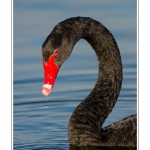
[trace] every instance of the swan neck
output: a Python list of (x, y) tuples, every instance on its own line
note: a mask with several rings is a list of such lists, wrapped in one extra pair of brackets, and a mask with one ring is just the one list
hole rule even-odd
[[(98, 63), (98, 71), (99, 69), (97, 82), (92, 91), (89, 95), (81, 104), (85, 102), (86, 101), (93, 102), (93, 100), (98, 102), (100, 106), (99, 107), (98, 112), (101, 108), (101, 111), (104, 110), (104, 112), (100, 114), (101, 125), (105, 120), (106, 118), (109, 114), (116, 102), (121, 88), (122, 80), (122, 64), (119, 49), (115, 40), (113, 36), (106, 27), (105, 27), (100, 23), (90, 18), (78, 18), (78, 20), (75, 20), (75, 23), (73, 23), (73, 31), (71, 31), (77, 33), (75, 34), (71, 33), (71, 40), (70, 40), (72, 44), (73, 47), (76, 43), (78, 41), (82, 38), (84, 39), (91, 45), (95, 52), (97, 57)], [(104, 108), (105, 106), (105, 111), (102, 107)]]
[[(98, 78), (96, 83), (92, 91), (77, 107), (71, 116), (68, 128), (69, 130), (69, 139), (73, 142), (76, 138), (76, 134), (78, 137), (78, 133), (82, 131), (83, 135), (87, 138), (91, 138), (87, 136), (88, 134), (94, 132), (98, 136), (96, 137), (101, 137), (100, 132), (101, 128), (102, 130), (102, 125), (114, 106), (117, 100), (121, 88), (122, 80), (122, 66), (120, 54), (119, 49), (115, 40), (111, 33), (100, 23), (96, 21), (89, 18), (85, 19), (80, 18), (79, 21), (76, 21), (73, 30), (73, 32), (77, 32), (76, 37), (75, 35), (74, 37), (75, 33), (72, 38), (74, 42), (73, 45), (75, 45), (77, 41), (81, 39), (82, 38), (84, 39), (91, 45), (95, 52), (97, 57), (98, 63)], [(93, 137), (93, 139), (97, 139), (95, 138)]]

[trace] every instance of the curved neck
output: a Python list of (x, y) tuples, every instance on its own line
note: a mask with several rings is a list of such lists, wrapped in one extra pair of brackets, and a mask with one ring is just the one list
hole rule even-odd
[[(80, 18), (72, 19), (75, 22), (70, 24), (73, 26), (71, 26), (72, 30), (69, 30), (70, 37), (69, 42), (70, 40), (70, 44), (73, 47), (76, 43), (78, 41), (82, 38), (84, 39), (91, 45), (95, 52), (98, 60), (99, 68), (98, 79), (96, 84), (93, 90), (90, 94), (83, 102), (88, 101), (96, 101), (100, 102), (101, 107), (102, 107), (106, 106), (105, 113), (105, 115), (100, 114), (100, 119), (103, 124), (104, 119), (107, 117), (114, 105), (118, 97), (121, 88), (122, 80), (122, 66), (120, 54), (117, 44), (111, 33), (100, 23), (90, 18), (83, 18), (85, 19), (78, 17)], [(66, 26), (69, 27), (69, 21), (71, 21), (72, 20), (68, 20), (68, 25), (66, 22)], [(73, 32), (75, 33), (77, 34), (73, 34)], [(65, 22), (67, 21), (66, 19)]]
[[(117, 100), (121, 88), (122, 80), (122, 66), (121, 59), (118, 47), (116, 42), (112, 35), (103, 25), (96, 21), (90, 18), (80, 18), (72, 19), (68, 20), (68, 24), (65, 26), (69, 28), (69, 21), (73, 24), (70, 31), (69, 29), (70, 35), (70, 39), (68, 40), (72, 48), (76, 43), (76, 42), (82, 38), (86, 40), (93, 48), (96, 54), (98, 60), (99, 68), (99, 72), (97, 82), (91, 93), (81, 102), (75, 110), (70, 119), (69, 126), (68, 125), (69, 131), (69, 139), (73, 141), (77, 138), (75, 138), (79, 131), (83, 133), (87, 137), (94, 129), (96, 134), (101, 134), (98, 132), (102, 127), (103, 123), (111, 111)], [(59, 23), (63, 25), (63, 22)], [(73, 23), (70, 21), (74, 21)], [(67, 24), (67, 19), (66, 22)]]
[(63, 63), (70, 55), (75, 44), (82, 38), (86, 40), (93, 48), (96, 54), (98, 61), (99, 66), (99, 70), (97, 82), (91, 93), (80, 103), (73, 113), (70, 119), (68, 127), (69, 137), (70, 143), (73, 145), (80, 145), (77, 143), (81, 143), (87, 141), (87, 143), (90, 141), (95, 143), (94, 145), (101, 141), (101, 131), (102, 125), (105, 120), (111, 111), (117, 100), (121, 88), (122, 80), (122, 66), (121, 59), (118, 47), (116, 42), (111, 33), (100, 23), (90, 18), (82, 17), (78, 17), (74, 18), (70, 18), (66, 20), (61, 22), (57, 25), (55, 27), (51, 33), (47, 38), (43, 44), (42, 49), (42, 53), (44, 61), (47, 62), (54, 49), (59, 49), (59, 54), (55, 58), (55, 62), (60, 68)]

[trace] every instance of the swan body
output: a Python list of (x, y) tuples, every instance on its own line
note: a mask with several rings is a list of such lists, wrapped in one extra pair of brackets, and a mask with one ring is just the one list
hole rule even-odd
[(48, 36), (42, 46), (42, 52), (43, 60), (47, 66), (50, 56), (54, 55), (54, 50), (60, 51), (54, 58), (54, 63), (59, 69), (63, 63), (70, 55), (74, 46), (81, 38), (86, 40), (90, 44), (94, 50), (96, 54), (99, 66), (99, 70), (97, 82), (90, 94), (77, 106), (72, 115), (69, 121), (68, 128), (68, 134), (69, 140), (71, 145), (80, 146), (121, 146), (136, 147), (137, 142), (136, 133), (137, 131), (136, 126), (137, 122), (136, 115), (132, 115), (121, 120), (109, 126), (102, 128), (102, 125), (112, 110), (118, 98), (122, 83), (122, 64), (119, 49), (115, 40), (113, 36), (106, 27), (105, 27), (99, 22), (88, 17), (74, 17), (63, 21), (57, 24), (52, 31)]

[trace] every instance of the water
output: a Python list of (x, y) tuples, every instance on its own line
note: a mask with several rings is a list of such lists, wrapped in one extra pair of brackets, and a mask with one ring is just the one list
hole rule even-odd
[[(97, 69), (97, 62), (95, 54), (88, 43), (84, 40), (80, 40), (75, 46), (72, 54), (69, 58), (63, 65), (60, 70), (52, 92), (49, 97), (45, 98), (41, 93), (41, 89), (43, 82), (43, 75), (41, 47), (46, 37), (57, 23), (70, 17), (77, 16), (88, 16), (99, 21), (107, 27), (114, 36), (118, 44), (122, 59), (124, 80), (123, 78), (122, 89), (119, 98), (113, 110), (105, 122), (103, 126), (109, 125), (118, 120), (129, 115), (136, 113), (137, 100), (136, 85), (137, 78), (136, 65), (136, 1), (132, 0), (124, 1), (116, 0), (112, 2), (108, 0), (103, 1), (98, 0), (82, 2), (78, 0), (74, 1), (65, 0), (63, 1), (48, 1), (44, 0), (40, 1), (34, 0), (21, 0), (23, 1), (14, 0), (14, 33), (13, 68), (13, 137), (13, 146), (15, 150), (42, 149), (65, 150), (69, 149), (69, 144), (67, 131), (68, 121), (74, 109), (90, 92), (96, 83), (98, 70)], [(71, 147), (70, 149), (77, 149)]]

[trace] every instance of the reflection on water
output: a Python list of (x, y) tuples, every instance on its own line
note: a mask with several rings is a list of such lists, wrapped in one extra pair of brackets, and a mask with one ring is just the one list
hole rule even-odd
[(133, 148), (81, 148), (69, 147), (68, 134), (68, 121), (74, 109), (90, 92), (96, 82), (98, 73), (96, 56), (89, 44), (84, 40), (80, 40), (75, 46), (72, 54), (69, 58), (63, 65), (60, 70), (52, 93), (46, 99), (41, 93), (41, 89), (43, 82), (43, 73), (42, 62), (41, 47), (46, 37), (57, 23), (67, 18), (74, 16), (89, 16), (101, 22), (112, 32), (118, 44), (122, 59), (124, 80), (123, 78), (122, 89), (119, 98), (114, 108), (103, 125), (106, 126), (120, 119), (132, 114), (136, 113), (136, 31), (136, 1), (125, 1), (115, 0), (113, 3), (108, 0), (104, 1), (86, 1), (86, 4), (80, 1), (74, 1), (64, 0), (63, 2), (51, 1), (21, 0), (23, 1), (14, 0), (14, 59), (13, 76), (14, 80), (13, 91), (13, 131), (13, 145), (15, 150), (30, 149), (51, 149), (56, 150), (73, 149), (121, 149), (135, 149)]

